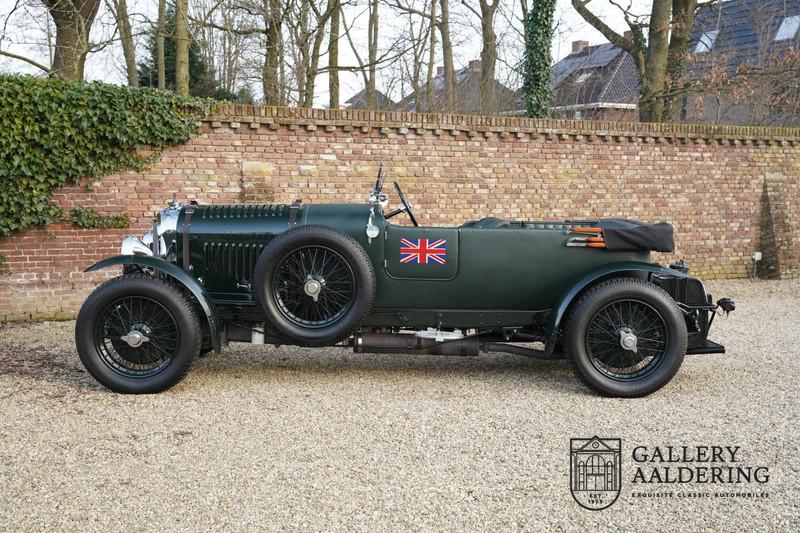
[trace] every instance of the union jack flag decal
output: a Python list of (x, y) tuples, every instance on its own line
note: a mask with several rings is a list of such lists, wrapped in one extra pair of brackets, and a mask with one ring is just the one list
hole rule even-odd
[(427, 264), (431, 263), (446, 264), (446, 239), (435, 240), (423, 239), (401, 239), (400, 244), (400, 263), (404, 264), (408, 263)]

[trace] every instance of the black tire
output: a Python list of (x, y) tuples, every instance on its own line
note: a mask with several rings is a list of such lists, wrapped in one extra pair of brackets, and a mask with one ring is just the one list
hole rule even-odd
[[(291, 229), (275, 237), (264, 249), (254, 269), (254, 290), (258, 303), (268, 322), (283, 338), (301, 346), (321, 346), (332, 345), (349, 337), (363, 322), (371, 312), (375, 297), (375, 276), (372, 264), (363, 247), (350, 236), (326, 226), (310, 225)], [(304, 290), (308, 280), (318, 281), (321, 285), (316, 300)]]
[[(667, 384), (677, 372), (685, 357), (687, 346), (687, 330), (682, 314), (673, 299), (664, 291), (653, 284), (634, 278), (616, 278), (600, 283), (583, 294), (572, 308), (566, 323), (564, 345), (564, 350), (576, 373), (589, 388), (603, 395), (621, 397), (641, 397), (652, 393)], [(622, 347), (622, 337), (629, 333), (636, 336), (636, 352)]]
[[(109, 280), (92, 292), (83, 305), (78, 315), (75, 332), (76, 344), (81, 361), (89, 373), (104, 386), (116, 392), (130, 394), (147, 394), (161, 392), (175, 385), (185, 377), (199, 353), (202, 341), (200, 320), (192, 302), (183, 292), (166, 281), (143, 274), (131, 274)], [(149, 337), (137, 347), (130, 346), (119, 337), (124, 330), (135, 331)]]

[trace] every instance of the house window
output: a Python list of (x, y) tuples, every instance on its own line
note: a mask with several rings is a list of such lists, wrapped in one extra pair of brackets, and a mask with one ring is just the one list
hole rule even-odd
[(794, 38), (797, 34), (800, 27), (800, 15), (795, 15), (784, 18), (777, 32), (774, 40), (777, 41), (789, 40)]
[(695, 48), (694, 53), (705, 53), (712, 50), (716, 39), (719, 33), (719, 30), (714, 30), (712, 31), (704, 32), (701, 37)]

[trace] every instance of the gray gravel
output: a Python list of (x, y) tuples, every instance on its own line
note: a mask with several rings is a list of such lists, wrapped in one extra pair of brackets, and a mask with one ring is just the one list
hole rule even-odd
[[(602, 399), (586, 391), (563, 362), (540, 362), (509, 355), (457, 358), (356, 355), (341, 349), (309, 349), (239, 346), (199, 361), (187, 380), (169, 392), (144, 398), (107, 393), (83, 371), (72, 343), (73, 322), (0, 326), (0, 530), (286, 529), (303, 530), (445, 529), (576, 531), (581, 529), (714, 531), (799, 530), (800, 468), (797, 377), (800, 358), (800, 280), (777, 282), (710, 282), (714, 294), (734, 296), (739, 308), (728, 320), (716, 322), (712, 338), (728, 345), (726, 356), (690, 356), (670, 386), (641, 400)], [(764, 499), (634, 499), (630, 450), (636, 445), (738, 445), (746, 464), (769, 466), (772, 477)], [(590, 512), (578, 507), (569, 494), (568, 438), (595, 435), (623, 438), (623, 491), (617, 503), (606, 511)]]

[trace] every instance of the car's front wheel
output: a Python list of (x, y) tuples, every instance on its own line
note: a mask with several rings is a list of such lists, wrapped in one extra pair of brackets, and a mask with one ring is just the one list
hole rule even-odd
[(78, 315), (75, 334), (77, 348), (82, 362), (89, 373), (104, 386), (116, 392), (135, 394), (160, 392), (173, 386), (184, 378), (201, 348), (202, 333), (198, 315), (190, 299), (177, 288), (166, 281), (143, 274), (129, 274), (109, 281), (99, 287), (87, 298)]
[(575, 371), (590, 388), (604, 395), (623, 397), (637, 397), (649, 394), (659, 389), (671, 380), (683, 362), (687, 347), (687, 334), (685, 322), (679, 309), (670, 296), (659, 287), (636, 278), (619, 278), (602, 282), (586, 292), (573, 307), (567, 321), (565, 331), (564, 350)]

